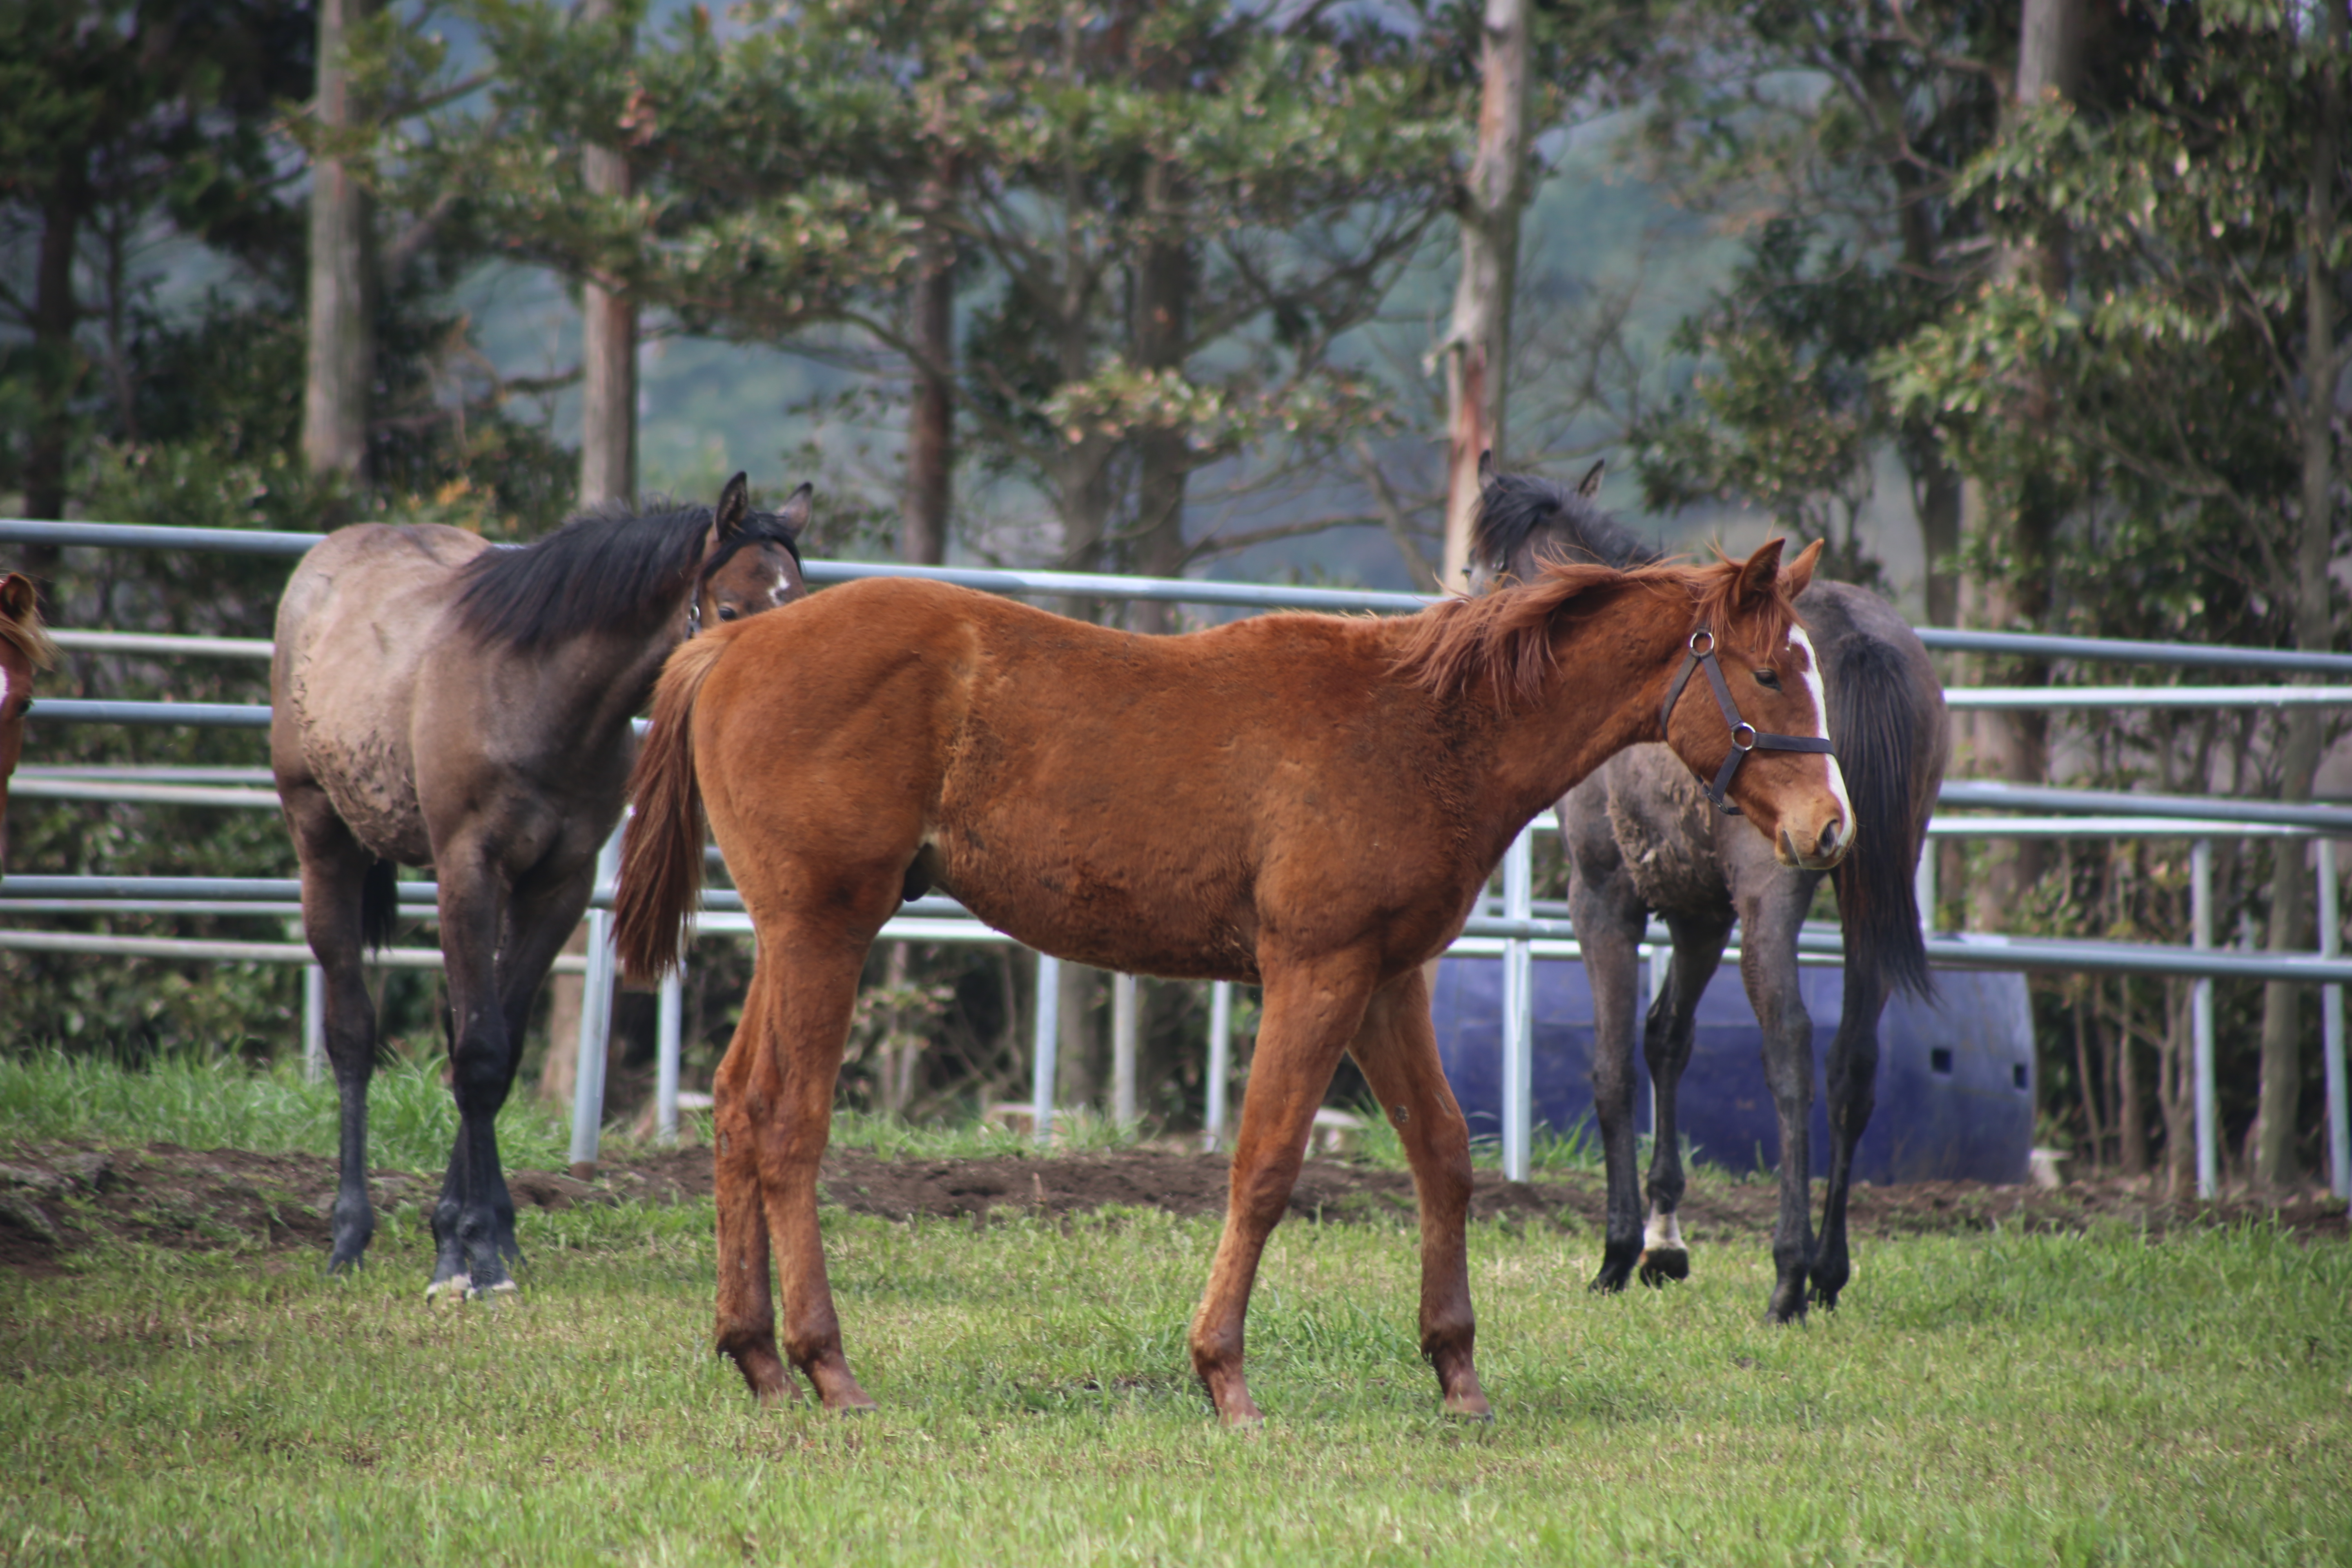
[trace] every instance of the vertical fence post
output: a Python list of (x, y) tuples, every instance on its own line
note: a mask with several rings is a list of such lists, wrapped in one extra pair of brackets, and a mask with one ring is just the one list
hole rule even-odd
[(1136, 1076), (1139, 1026), (1139, 991), (1137, 976), (1124, 973), (1113, 974), (1113, 1009), (1112, 1030), (1113, 1079), (1110, 1111), (1114, 1126), (1123, 1128), (1136, 1122)]
[[(2209, 976), (2196, 979), (2192, 992), (2194, 1108), (2198, 1193), (2200, 1197), (2213, 1197), (2218, 1192), (2218, 1132), (2215, 1123), (2213, 982)], [(2213, 948), (2210, 839), (2200, 839), (2192, 845), (2192, 944), (2200, 951)]]
[(682, 1026), (682, 970), (673, 970), (659, 984), (656, 1041), (656, 1137), (663, 1144), (673, 1144), (677, 1142)]
[[(613, 918), (609, 909), (592, 909), (588, 918), (589, 936), (577, 1057), (570, 1161), (573, 1175), (584, 1180), (593, 1175), (598, 1155), (616, 959), (612, 938)], [(622, 831), (617, 826), (599, 853), (594, 880), (595, 892), (609, 897), (617, 876)]]
[(325, 979), (323, 968), (315, 963), (304, 964), (302, 1029), (303, 1065), (305, 1081), (315, 1084), (322, 1079), (325, 1064)]
[(1226, 1124), (1232, 1026), (1233, 982), (1218, 981), (1212, 984), (1207, 1071), (1204, 1097), (1203, 1130), (1204, 1148), (1213, 1152), (1222, 1145)]
[[(2322, 987), (2323, 1050), (2331, 1189), (2337, 1197), (2352, 1196), (2352, 1126), (2348, 1126), (2343, 985), (2329, 983)], [(2335, 841), (2322, 837), (2317, 842), (2318, 915), (2321, 955), (2332, 959), (2341, 957), (2341, 920)]]
[(1060, 960), (1042, 952), (1037, 954), (1035, 1017), (1033, 1053), (1033, 1138), (1041, 1147), (1050, 1141), (1057, 1055)]
[(1936, 929), (1937, 907), (1938, 897), (1936, 840), (1923, 836), (1915, 873), (1915, 897), (1922, 932), (1932, 933)]
[[(1532, 1043), (1531, 947), (1525, 936), (1506, 939), (1503, 982), (1503, 1163), (1507, 1180), (1522, 1182), (1528, 1179), (1531, 1147), (1531, 1048)], [(1524, 921), (1531, 917), (1531, 833), (1524, 828), (1506, 854), (1503, 865), (1505, 917)]]

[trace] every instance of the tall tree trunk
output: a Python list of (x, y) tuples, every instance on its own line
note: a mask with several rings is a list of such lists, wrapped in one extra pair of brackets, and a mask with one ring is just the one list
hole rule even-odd
[(1443, 577), (1447, 591), (1465, 588), (1470, 537), (1479, 497), (1476, 474), (1480, 455), (1491, 449), (1499, 464), (1505, 460), (1510, 323), (1521, 215), (1528, 197), (1527, 94), (1529, 48), (1526, 0), (1486, 0), (1483, 21), (1482, 97), (1477, 149), (1460, 203), (1462, 260), (1450, 330), (1444, 344), (1448, 401), (1447, 489)]
[[(373, 364), (372, 203), (356, 177), (341, 158), (322, 157), (313, 163), (309, 228), (309, 315), (302, 452), (312, 474), (363, 478)], [(350, 37), (365, 18), (373, 0), (320, 0), (316, 113), (321, 126), (333, 130), (351, 127), (357, 119), (344, 59)]]
[[(92, 200), (88, 179), (89, 149), (79, 146), (59, 159), (57, 174), (43, 202), (41, 235), (37, 256), (33, 318), (35, 422), (24, 466), (25, 515), (37, 519), (63, 519), (66, 510), (72, 432), (72, 400), (86, 369), (75, 335), (81, 312), (75, 290), (75, 265), (80, 231)], [(21, 549), (20, 563), (37, 586), (43, 616), (55, 620), (59, 611), (52, 597), (60, 555), (58, 547), (36, 545)]]
[[(2295, 646), (2305, 650), (2326, 650), (2334, 643), (2328, 567), (2333, 554), (2336, 394), (2340, 373), (2336, 342), (2339, 315), (2334, 271), (2326, 260), (2337, 231), (2336, 188), (2346, 117), (2344, 76), (2347, 12), (2343, 0), (2330, 0), (2317, 45), (2323, 55), (2315, 82), (2318, 96), (2306, 195), (2306, 308), (2301, 513), (2292, 597)], [(2295, 1142), (2302, 1077), (2301, 987), (2274, 981), (2264, 987), (2257, 1117), (2251, 1142), (2252, 1182), (2273, 1189), (2292, 1184), (2300, 1173)], [(2281, 841), (2275, 844), (2268, 947), (2277, 952), (2303, 950), (2311, 943), (2311, 878), (2299, 843)], [(2283, 799), (2310, 800), (2322, 747), (2317, 710), (2300, 708), (2289, 710), (2283, 762)]]
[[(590, 281), (583, 289), (583, 418), (578, 503), (583, 508), (606, 501), (631, 500), (636, 492), (637, 310), (628, 296)], [(558, 973), (551, 980), (549, 1042), (538, 1086), (541, 1100), (558, 1107), (571, 1104), (576, 1081), (580, 1023), (585, 1002), (585, 976)], [(583, 178), (591, 192), (604, 196), (626, 196), (631, 190), (631, 173), (625, 158), (618, 150), (592, 143), (582, 150)], [(607, 21), (614, 13), (613, 0), (585, 0), (579, 15), (583, 25)], [(566, 941), (564, 952), (585, 953), (587, 927), (583, 925)]]
[(906, 486), (902, 500), (901, 559), (914, 564), (941, 564), (945, 561), (952, 493), (953, 427), (955, 246), (940, 219), (951, 201), (958, 173), (953, 155), (944, 148), (946, 95), (941, 90), (932, 111), (932, 131), (940, 144), (919, 197), (919, 209), (924, 219), (909, 308), (909, 326), (916, 359), (908, 418)]
[[(2012, 494), (1995, 500), (1974, 479), (1963, 486), (1962, 526), (2003, 534), (2003, 554), (2013, 563), (2007, 574), (1985, 582), (1976, 601), (1975, 624), (1992, 629), (2041, 626), (2047, 616), (2050, 556), (2065, 503), (2043, 477), (2028, 475)], [(2090, 19), (2085, 0), (2024, 0), (2011, 112), (2054, 99), (2071, 99), (2081, 78)], [(2048, 772), (2047, 717), (2037, 710), (1979, 712), (1973, 724), (1978, 770), (2015, 782), (2042, 783)], [(1978, 929), (2001, 930), (2048, 864), (2046, 847), (2028, 839), (2015, 843), (1986, 865), (1970, 891)], [(2067, 284), (2062, 236), (2049, 235), (2005, 249), (1999, 263), (2004, 277), (2053, 296), (2063, 296)], [(2002, 684), (2046, 685), (2050, 668), (2042, 659), (1987, 661), (1986, 673)], [(2046, 416), (2050, 389), (2031, 389), (2016, 416), (2033, 420)]]
[[(1143, 371), (1181, 374), (1186, 355), (1193, 272), (1177, 204), (1176, 177), (1166, 163), (1153, 163), (1144, 177), (1143, 205), (1155, 227), (1140, 253), (1135, 282), (1133, 335), (1135, 364)], [(1153, 426), (1138, 437), (1138, 569), (1145, 575), (1164, 577), (1180, 574), (1185, 559), (1183, 519), (1190, 463), (1188, 432), (1181, 427)], [(1140, 632), (1165, 633), (1177, 628), (1175, 605), (1148, 601), (1133, 605), (1130, 624)]]
[[(637, 312), (634, 300), (591, 280), (583, 289), (583, 397), (579, 500), (583, 506), (634, 497), (636, 489)], [(591, 142), (582, 152), (583, 180), (591, 193), (603, 197), (626, 197), (632, 189), (631, 172), (625, 154), (616, 148)], [(580, 10), (583, 25), (607, 22), (614, 14), (614, 0), (585, 0)]]

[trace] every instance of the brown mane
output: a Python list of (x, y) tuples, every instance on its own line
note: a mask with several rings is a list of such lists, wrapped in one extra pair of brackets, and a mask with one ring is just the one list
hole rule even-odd
[[(1687, 595), (1694, 607), (1694, 626), (1705, 625), (1726, 636), (1738, 620), (1733, 601), (1742, 564), (1724, 558), (1702, 567), (1670, 562), (1622, 570), (1589, 563), (1548, 559), (1539, 563), (1537, 577), (1476, 598), (1446, 600), (1407, 620), (1394, 669), (1439, 698), (1461, 695), (1480, 680), (1490, 683), (1496, 701), (1507, 710), (1538, 701), (1552, 666), (1555, 622), (1586, 594), (1620, 584)], [(1791, 599), (1777, 588), (1769, 603), (1755, 607), (1745, 631), (1761, 647), (1777, 647), (1798, 619)]]
[(45, 670), (54, 668), (58, 656), (57, 647), (48, 636), (36, 607), (28, 609), (20, 616), (0, 614), (0, 640), (10, 644), (30, 659), (35, 668)]

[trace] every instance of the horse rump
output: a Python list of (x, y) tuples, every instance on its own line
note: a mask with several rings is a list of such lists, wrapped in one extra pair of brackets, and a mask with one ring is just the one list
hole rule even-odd
[(1857, 821), (1857, 841), (1831, 874), (1839, 901), (1847, 965), (1866, 967), (1925, 1000), (1935, 994), (1919, 919), (1914, 877), (1926, 824), (1913, 817), (1913, 775), (1940, 734), (1943, 714), (1924, 712), (1910, 698), (1914, 684), (1899, 650), (1872, 637), (1855, 637), (1843, 648), (1831, 675), (1830, 726)]
[(654, 981), (677, 968), (683, 927), (702, 886), (705, 821), (696, 769), (691, 728), (693, 703), (730, 639), (714, 632), (688, 640), (669, 658), (656, 688), (649, 726), (629, 781), (634, 810), (625, 829), (614, 910), (614, 941), (624, 969), (634, 982)]

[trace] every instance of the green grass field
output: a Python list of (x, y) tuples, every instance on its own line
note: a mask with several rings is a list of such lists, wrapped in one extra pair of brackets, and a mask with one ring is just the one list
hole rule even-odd
[[(2066, 1237), (1997, 1233), (1862, 1242), (1844, 1310), (1788, 1331), (1758, 1322), (1769, 1269), (1760, 1240), (1699, 1247), (1690, 1284), (1601, 1300), (1585, 1293), (1598, 1237), (1538, 1225), (1473, 1226), (1473, 1268), (1492, 1426), (1444, 1421), (1413, 1346), (1414, 1244), (1404, 1224), (1286, 1225), (1275, 1236), (1249, 1322), (1253, 1389), (1271, 1419), (1254, 1434), (1217, 1430), (1186, 1366), (1182, 1335), (1216, 1237), (1213, 1223), (1150, 1213), (911, 1226), (829, 1213), (828, 1247), (853, 1363), (883, 1410), (859, 1419), (751, 1406), (730, 1366), (710, 1356), (711, 1215), (709, 1203), (525, 1213), (530, 1266), (520, 1302), (429, 1310), (420, 1301), (430, 1253), (414, 1205), (385, 1215), (363, 1277), (327, 1280), (308, 1251), (176, 1253), (103, 1238), (47, 1277), (0, 1273), (0, 1563), (2352, 1563), (2352, 1250), (2260, 1226)], [(332, 1095), (287, 1076), (171, 1062), (137, 1075), (37, 1058), (0, 1065), (0, 1137), (327, 1152)], [(446, 1145), (446, 1095), (428, 1071), (402, 1068), (379, 1079), (377, 1163), (432, 1168)], [(1000, 1136), (850, 1119), (845, 1140), (928, 1158), (1003, 1151)], [(520, 1105), (501, 1129), (513, 1163), (558, 1163), (562, 1128)]]
[(1254, 1387), (1271, 1419), (1251, 1435), (1216, 1430), (1185, 1368), (1181, 1334), (1215, 1237), (1211, 1224), (1129, 1212), (1079, 1224), (902, 1225), (835, 1215), (828, 1246), (854, 1363), (884, 1410), (859, 1419), (753, 1407), (707, 1343), (712, 1289), (708, 1205), (526, 1215), (529, 1289), (519, 1305), (428, 1311), (418, 1298), (429, 1260), (413, 1209), (392, 1216), (364, 1278), (330, 1282), (309, 1257), (85, 1253), (68, 1276), (0, 1280), (0, 1559), (11, 1562), (985, 1563), (2323, 1563), (2352, 1560), (2352, 1255), (2255, 1229), (2142, 1240), (1994, 1237), (1867, 1243), (1844, 1310), (1790, 1331), (1759, 1324), (1767, 1266), (1754, 1246), (1702, 1249), (1689, 1286), (1597, 1300), (1580, 1288), (1593, 1261), (1590, 1237), (1482, 1225), (1472, 1241), (1485, 1375), (1500, 1419), (1473, 1427), (1440, 1419), (1412, 1337), (1412, 1245), (1402, 1226), (1286, 1225), (1276, 1236), (1250, 1322)]

